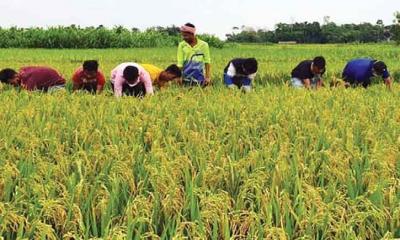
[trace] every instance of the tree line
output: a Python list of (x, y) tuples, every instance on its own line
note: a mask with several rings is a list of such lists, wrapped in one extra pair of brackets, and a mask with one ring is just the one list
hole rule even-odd
[[(174, 25), (166, 27), (159, 26), (150, 28), (142, 31), (136, 28), (129, 29), (122, 26), (116, 26), (110, 29), (100, 25), (97, 27), (81, 27), (76, 25), (45, 28), (36, 27), (34, 28), (20, 28), (16, 27), (6, 28), (0, 28), (0, 48), (56, 48), (60, 49), (67, 48), (83, 49), (90, 48), (138, 48), (161, 47), (170, 47), (177, 46), (181, 40), (179, 27)], [(324, 23), (314, 22), (303, 22), (290, 24), (284, 23), (277, 24), (274, 30), (260, 29), (256, 29), (244, 26), (240, 27), (234, 27), (232, 33), (226, 35), (227, 39), (224, 41), (213, 35), (207, 34), (200, 35), (200, 38), (208, 42), (211, 47), (222, 48), (226, 42), (243, 43), (272, 43), (285, 42), (308, 43), (367, 43), (390, 42), (395, 41), (400, 44), (400, 12), (396, 13), (394, 22), (390, 25), (384, 25), (383, 20), (378, 20), (375, 25), (370, 23), (352, 24), (345, 24), (339, 25), (330, 21), (329, 17), (324, 17)]]
[(400, 44), (400, 13), (396, 13), (394, 23), (390, 25), (384, 25), (383, 20), (378, 20), (375, 25), (370, 23), (352, 24), (344, 24), (340, 25), (330, 21), (329, 17), (324, 17), (324, 21), (323, 25), (318, 22), (299, 22), (291, 24), (283, 23), (277, 24), (274, 30), (260, 29), (255, 29), (251, 27), (244, 26), (238, 27), (234, 27), (232, 33), (226, 35), (228, 42), (249, 43), (271, 43), (286, 42), (309, 43), (317, 43), (321, 44), (328, 43), (372, 43), (396, 41)]
[[(139, 48), (162, 47), (170, 47), (177, 46), (181, 40), (179, 28), (175, 26), (167, 27), (154, 27), (141, 31), (136, 28), (129, 29), (122, 26), (116, 26), (110, 29), (101, 25), (97, 27), (83, 27), (72, 25), (70, 26), (61, 26), (46, 28), (37, 27), (31, 28), (20, 28), (16, 27), (6, 28), (0, 28), (0, 48), (50, 48), (65, 49), (110, 48)], [(199, 36), (209, 43), (211, 47), (221, 48), (225, 43), (214, 35), (204, 34)]]

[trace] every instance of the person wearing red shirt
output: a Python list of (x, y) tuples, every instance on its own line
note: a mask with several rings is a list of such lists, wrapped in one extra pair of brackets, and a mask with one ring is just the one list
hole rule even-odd
[(105, 83), (105, 79), (104, 74), (100, 71), (99, 70), (99, 65), (97, 61), (93, 60), (89, 60), (84, 62), (82, 67), (78, 68), (73, 75), (72, 79), (73, 81), (73, 89), (74, 91), (79, 90), (84, 90), (88, 91), (92, 93), (96, 93), (97, 92), (99, 94), (103, 91)]
[(50, 92), (61, 89), (65, 89), (65, 79), (57, 71), (53, 69), (48, 67), (44, 67), (30, 66), (30, 67), (22, 67), (18, 73), (14, 70), (9, 68), (0, 71), (0, 81), (4, 83), (12, 85), (16, 87), (20, 86), (25, 89), (31, 91), (37, 91)]

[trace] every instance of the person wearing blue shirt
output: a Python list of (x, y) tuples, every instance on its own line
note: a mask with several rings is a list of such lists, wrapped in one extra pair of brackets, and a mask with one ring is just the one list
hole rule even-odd
[(361, 86), (367, 88), (371, 83), (371, 79), (378, 76), (382, 77), (386, 85), (390, 90), (392, 82), (389, 72), (385, 63), (381, 61), (365, 58), (355, 59), (348, 62), (343, 71), (342, 77), (345, 82), (345, 87), (354, 87)]

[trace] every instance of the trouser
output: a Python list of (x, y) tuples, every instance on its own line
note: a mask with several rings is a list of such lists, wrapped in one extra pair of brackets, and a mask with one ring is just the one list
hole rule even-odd
[[(293, 78), (292, 77), (291, 82), (292, 87), (297, 88), (304, 88), (305, 86), (303, 80), (298, 78)], [(318, 81), (320, 81), (320, 77), (315, 77), (311, 79), (311, 86), (312, 88), (316, 88), (317, 86)]]
[(50, 93), (55, 92), (60, 90), (64, 90), (65, 88), (65, 84), (60, 85), (52, 86), (51, 86), (45, 89), (43, 89), (43, 92), (47, 92)]
[(227, 87), (232, 88), (236, 86), (237, 88), (242, 89), (246, 91), (249, 91), (251, 88), (251, 79), (247, 77), (241, 77), (237, 76), (233, 77), (229, 76), (225, 73), (224, 74), (224, 83)]

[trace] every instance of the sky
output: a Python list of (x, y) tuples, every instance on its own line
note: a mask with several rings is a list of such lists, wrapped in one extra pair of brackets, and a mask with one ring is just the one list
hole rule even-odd
[(187, 22), (194, 23), (200, 33), (211, 33), (221, 37), (232, 32), (232, 27), (251, 26), (251, 27), (273, 29), (276, 24), (280, 22), (290, 23), (298, 21), (317, 21), (322, 23), (324, 16), (330, 16), (331, 21), (338, 23), (352, 23), (369, 22), (374, 23), (381, 18), (385, 24), (391, 24), (394, 18), (394, 12), (400, 11), (400, 0), (337, 0), (333, 1), (315, 0), (276, 0), (272, 1), (264, 0), (139, 0), (0, 0), (0, 27), (7, 27), (13, 26), (24, 27), (38, 26), (45, 27), (60, 25), (69, 25), (74, 24), (82, 26), (94, 26), (103, 25), (109, 27), (120, 25), (130, 28), (136, 27), (142, 30), (152, 26), (160, 26), (181, 25)]

